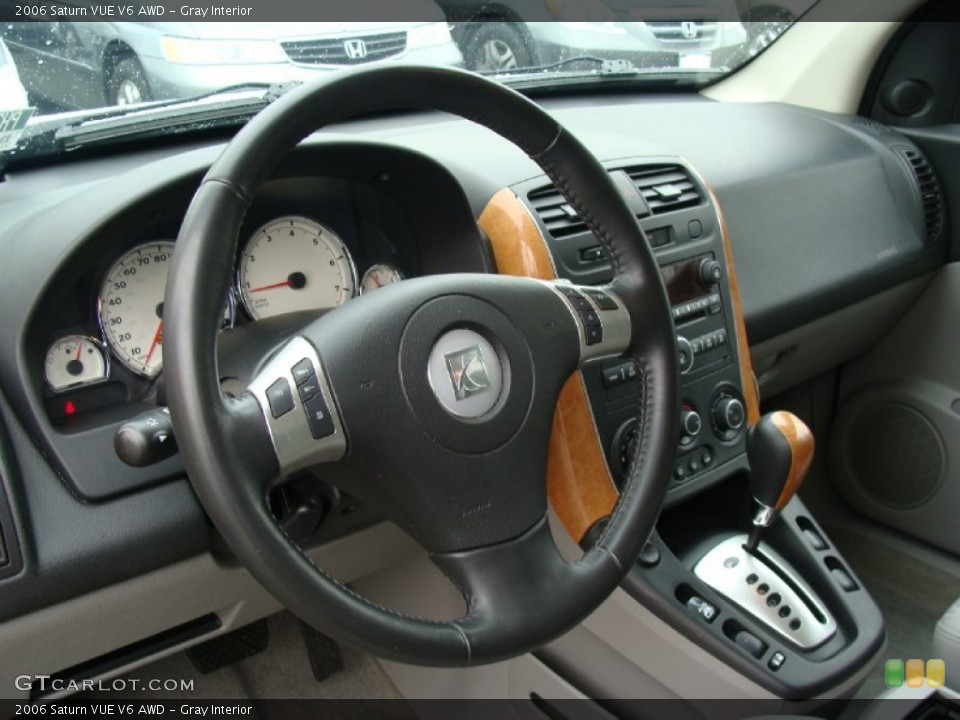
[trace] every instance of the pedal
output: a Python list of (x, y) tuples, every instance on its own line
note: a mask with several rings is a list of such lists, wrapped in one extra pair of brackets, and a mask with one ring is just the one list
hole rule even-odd
[(186, 650), (186, 654), (199, 673), (208, 674), (260, 653), (267, 648), (269, 641), (269, 634), (267, 620), (263, 619), (237, 629)]
[(317, 682), (322, 682), (335, 674), (344, 670), (344, 662), (341, 647), (335, 640), (319, 632), (301, 621), (301, 628), (314, 677)]

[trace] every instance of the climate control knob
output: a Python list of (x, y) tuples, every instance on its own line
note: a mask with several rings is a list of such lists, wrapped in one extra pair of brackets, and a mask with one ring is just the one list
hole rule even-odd
[(702, 420), (700, 414), (693, 409), (685, 408), (680, 413), (681, 444), (690, 444), (699, 434), (702, 428)]
[(744, 425), (746, 413), (743, 404), (739, 399), (732, 397), (723, 397), (716, 404), (713, 409), (714, 422), (721, 435), (732, 435), (737, 433)]

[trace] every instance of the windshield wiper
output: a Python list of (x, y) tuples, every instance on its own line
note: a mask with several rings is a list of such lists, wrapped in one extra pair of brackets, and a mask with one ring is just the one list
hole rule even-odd
[[(297, 81), (280, 84), (254, 82), (235, 84), (188, 98), (114, 107), (62, 118), (53, 118), (28, 126), (16, 149), (0, 155), (0, 175), (11, 159), (30, 157), (74, 149), (94, 143), (161, 133), (165, 131), (189, 129), (200, 125), (212, 128), (222, 124), (235, 124), (247, 120), (272, 102), (302, 83)], [(252, 97), (243, 93), (262, 91)], [(215, 99), (237, 94), (241, 97)]]
[[(695, 80), (712, 79), (726, 73), (723, 68), (637, 67), (630, 60), (622, 59), (607, 60), (593, 55), (571, 56), (555, 63), (533, 66), (512, 68), (495, 71), (486, 71), (482, 74), (495, 78), (512, 87), (533, 90), (541, 86), (561, 85), (566, 86), (592, 82), (629, 78), (659, 84), (669, 80), (685, 83)], [(582, 64), (596, 66), (589, 69), (564, 70), (563, 67), (574, 64)]]
[[(187, 98), (118, 108), (113, 111), (85, 117), (58, 127), (53, 138), (66, 150), (104, 140), (113, 140), (127, 136), (174, 129), (179, 129), (226, 120), (246, 119), (302, 83), (297, 81), (283, 84), (257, 83), (243, 83), (223, 87), (216, 90)], [(260, 95), (208, 103), (205, 100), (252, 90), (264, 90)], [(183, 112), (184, 108), (190, 108), (189, 113)]]
[(641, 72), (631, 61), (622, 59), (611, 60), (592, 55), (577, 55), (552, 63), (533, 66), (521, 66), (499, 70), (484, 71), (479, 74), (492, 77), (501, 76), (529, 75), (554, 70), (558, 70), (570, 65), (579, 64), (590, 64), (598, 66), (596, 70), (591, 71), (590, 75), (633, 76)]

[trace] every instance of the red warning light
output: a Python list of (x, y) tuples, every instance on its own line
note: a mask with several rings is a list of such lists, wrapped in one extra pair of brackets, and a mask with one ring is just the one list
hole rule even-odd
[(77, 412), (77, 408), (73, 401), (67, 400), (64, 405), (64, 411), (67, 416), (72, 416)]

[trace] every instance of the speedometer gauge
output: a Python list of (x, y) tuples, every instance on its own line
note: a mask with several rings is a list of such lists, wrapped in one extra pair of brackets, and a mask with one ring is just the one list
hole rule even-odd
[[(100, 322), (106, 341), (119, 361), (134, 373), (150, 378), (156, 377), (162, 369), (163, 303), (169, 265), (174, 251), (174, 243), (170, 241), (155, 241), (135, 247), (114, 263), (104, 278), (99, 297), (99, 310)], [(228, 302), (224, 318), (229, 322), (232, 313)]]
[(326, 309), (337, 307), (354, 296), (357, 286), (355, 265), (344, 243), (330, 228), (306, 217), (286, 216), (269, 222), (253, 234), (241, 255), (238, 274), (239, 293), (244, 306), (252, 318), (259, 319), (297, 311)]

